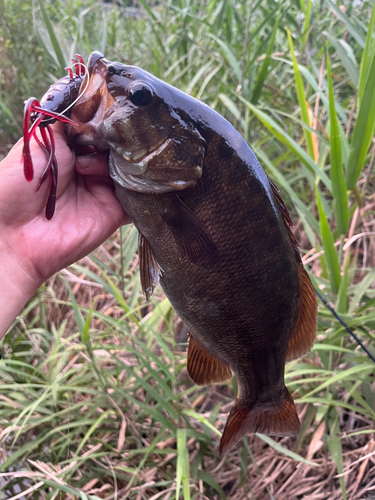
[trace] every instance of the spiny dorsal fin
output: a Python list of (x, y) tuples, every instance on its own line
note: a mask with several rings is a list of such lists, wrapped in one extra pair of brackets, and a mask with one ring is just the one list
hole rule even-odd
[(213, 383), (220, 383), (232, 378), (232, 372), (228, 364), (221, 362), (204, 348), (194, 337), (190, 335), (187, 357), (187, 368), (190, 378), (198, 385), (203, 385)]
[(301, 263), (301, 258), (298, 249), (298, 245), (295, 237), (291, 229), (294, 225), (289, 213), (282, 198), (276, 185), (270, 180), (270, 185), (275, 198), (280, 210), (281, 215), (287, 228), (290, 239), (294, 248), (297, 262)]
[(138, 241), (138, 250), (140, 269), (140, 276), (142, 289), (145, 295), (147, 300), (149, 300), (155, 288), (159, 281), (160, 276), (162, 271), (159, 265), (154, 256), (150, 246), (144, 236), (139, 232)]

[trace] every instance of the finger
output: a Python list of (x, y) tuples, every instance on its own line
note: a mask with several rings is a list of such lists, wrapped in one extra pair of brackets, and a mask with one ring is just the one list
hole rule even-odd
[(108, 156), (108, 152), (98, 152), (89, 155), (76, 157), (75, 170), (79, 173), (83, 175), (90, 175), (109, 176)]
[(65, 132), (66, 128), (66, 124), (62, 122), (58, 121), (57, 121), (50, 126), (52, 127), (55, 137), (58, 136), (59, 136), (63, 138), (66, 143), (67, 141), (67, 137)]
[(83, 178), (86, 189), (94, 196), (100, 206), (101, 205), (107, 211), (111, 212), (111, 218), (117, 226), (128, 224), (132, 222), (118, 200), (112, 180), (108, 177), (98, 176), (87, 176)]
[[(21, 138), (0, 165), (1, 184), (0, 197), (0, 203), (4, 203), (7, 208), (2, 211), (2, 216), (13, 223), (22, 223), (36, 216), (43, 214), (51, 183), (51, 175), (47, 176), (45, 181), (38, 191), (40, 180), (48, 161), (45, 153), (32, 136), (29, 143), (34, 175), (32, 182), (27, 182), (24, 177), (23, 166), (23, 142)], [(56, 148), (55, 154), (58, 165), (58, 198), (67, 187), (74, 172), (75, 155), (68, 147), (62, 124), (54, 124), (53, 129)]]

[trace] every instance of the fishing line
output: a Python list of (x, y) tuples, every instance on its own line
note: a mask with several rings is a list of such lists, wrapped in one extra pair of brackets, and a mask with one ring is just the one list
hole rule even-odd
[(70, 66), (72, 67), (77, 65), (75, 64), (78, 64), (83, 67), (85, 72), (84, 74), (86, 81), (87, 79), (85, 86), (83, 90), (80, 89), (78, 97), (62, 112), (58, 116), (62, 115), (72, 107), (76, 104), (88, 87), (89, 83), (89, 80), (88, 69), (86, 65), (80, 62), (76, 63), (74, 63)]
[(375, 358), (369, 351), (357, 336), (352, 330), (345, 322), (335, 310), (328, 302), (320, 293), (315, 287), (314, 289), (316, 294), (327, 308), (348, 332), (352, 337), (362, 348), (374, 363), (375, 363)]

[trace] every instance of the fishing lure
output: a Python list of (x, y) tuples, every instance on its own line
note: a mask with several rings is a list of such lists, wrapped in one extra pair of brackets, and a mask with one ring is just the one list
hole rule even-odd
[[(46, 217), (49, 221), (53, 216), (55, 208), (57, 181), (57, 173), (58, 167), (55, 155), (55, 146), (54, 135), (50, 125), (56, 121), (60, 121), (66, 123), (75, 124), (75, 122), (69, 119), (72, 109), (74, 103), (77, 99), (86, 73), (84, 62), (81, 56), (77, 54), (73, 60), (75, 72), (70, 68), (65, 68), (68, 72), (68, 74), (53, 84), (39, 102), (35, 97), (31, 97), (25, 102), (24, 113), (23, 132), (24, 142), (22, 158), (24, 167), (24, 174), (27, 181), (31, 182), (33, 178), (33, 167), (30, 149), (30, 140), (33, 136), (46, 155), (48, 161), (45, 169), (40, 179), (38, 190), (45, 181), (50, 173), (51, 177), (51, 185), (48, 199), (46, 207)], [(41, 140), (38, 136), (37, 132), (39, 129)]]

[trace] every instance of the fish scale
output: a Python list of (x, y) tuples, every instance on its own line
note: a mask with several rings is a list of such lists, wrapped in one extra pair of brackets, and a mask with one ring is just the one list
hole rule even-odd
[[(139, 252), (141, 283), (147, 298), (151, 295), (158, 281), (178, 314), (190, 330), (187, 365), (190, 377), (198, 384), (220, 383), (235, 375), (238, 385), (238, 394), (228, 419), (220, 445), (220, 452), (224, 454), (249, 432), (295, 436), (300, 426), (293, 400), (284, 383), (285, 359), (293, 359), (307, 352), (315, 340), (317, 308), (314, 290), (299, 257), (289, 215), (275, 186), (270, 182), (251, 149), (232, 125), (206, 105), (138, 68), (108, 61), (100, 53), (93, 53), (88, 63), (89, 84), (83, 95), (93, 93), (91, 86), (100, 82), (100, 106), (81, 108), (78, 101), (71, 116), (79, 123), (78, 128), (67, 126), (71, 143), (79, 144), (90, 136), (102, 146), (107, 144), (110, 154), (110, 171), (119, 201), (139, 231)], [(141, 164), (135, 160), (143, 146), (148, 151)]]

